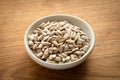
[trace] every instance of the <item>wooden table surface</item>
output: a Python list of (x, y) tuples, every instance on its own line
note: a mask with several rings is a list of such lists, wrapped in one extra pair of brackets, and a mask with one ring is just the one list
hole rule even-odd
[[(120, 0), (0, 0), (0, 53), (0, 80), (120, 80)], [(23, 42), (24, 36), (25, 31), (30, 24), (35, 20), (41, 17), (52, 14), (57, 14), (69, 14), (80, 17), (85, 20), (91, 25), (94, 30), (96, 37), (96, 42), (95, 47), (92, 53), (87, 59), (87, 60), (78, 66), (74, 68), (66, 70), (52, 70), (44, 68), (32, 61), (26, 53)]]

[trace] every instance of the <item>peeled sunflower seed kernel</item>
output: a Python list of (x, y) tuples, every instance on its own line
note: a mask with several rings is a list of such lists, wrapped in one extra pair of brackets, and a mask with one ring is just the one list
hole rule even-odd
[(37, 49), (38, 44), (34, 44), (33, 46), (33, 50)]
[(71, 60), (70, 59), (70, 56), (68, 56), (64, 59), (67, 61)]
[(76, 37), (74, 39), (76, 42), (80, 36), (80, 33), (77, 33)]
[(56, 57), (56, 54), (52, 54), (51, 57), (54, 58)]
[(30, 46), (34, 45), (33, 41), (29, 40), (31, 41), (28, 41), (28, 43)]
[(72, 61), (74, 61), (74, 55), (71, 54), (70, 56)]
[(41, 53), (40, 51), (36, 56), (39, 58), (43, 55), (42, 51)]
[(47, 40), (47, 42), (51, 42), (50, 41), (52, 37), (49, 37)]
[(34, 40), (37, 40), (38, 36), (37, 32), (35, 35), (34, 33)]
[(75, 48), (71, 51), (73, 52), (77, 51), (79, 48)]
[(68, 45), (65, 45), (64, 47), (64, 51), (67, 51), (69, 49)]
[(43, 39), (43, 35), (41, 35), (36, 39), (38, 40), (42, 40)]
[(73, 54), (74, 58), (77, 58), (77, 55), (75, 54)]
[(67, 60), (64, 58), (62, 58), (62, 62), (65, 62)]
[(85, 52), (83, 51), (77, 51), (73, 53), (76, 53), (74, 54), (81, 55), (81, 56), (84, 55)]
[(45, 49), (44, 54), (44, 56), (48, 57), (49, 55), (48, 49), (49, 48)]
[(36, 51), (37, 55), (40, 51), (41, 53), (41, 49), (37, 49)]
[(76, 34), (76, 32), (74, 32), (71, 34), (71, 38), (75, 38)]
[(41, 50), (44, 52), (48, 47), (49, 46), (43, 46)]
[(46, 56), (44, 55), (42, 55), (41, 59), (46, 59)]
[(38, 45), (37, 49), (38, 48), (40, 48), (40, 49), (44, 46), (42, 44)]
[(89, 40), (90, 39), (86, 36), (84, 35), (80, 37), (85, 40)]
[(75, 43), (75, 41), (70, 39), (65, 41), (69, 43), (71, 44)]
[(51, 47), (48, 49), (53, 50), (57, 50), (57, 48), (55, 47)]
[(49, 60), (53, 60), (56, 56), (56, 54), (53, 54), (49, 56)]
[(41, 44), (45, 46), (48, 46), (52, 43), (46, 42), (41, 42)]
[(59, 46), (60, 45), (56, 42), (58, 41), (52, 41), (52, 42), (55, 46)]
[(40, 30), (34, 30), (33, 33), (41, 35), (42, 33), (43, 32), (39, 29)]
[(61, 54), (56, 54), (60, 57), (63, 58), (63, 55)]
[(56, 56), (55, 61), (59, 61), (57, 62), (61, 61), (61, 57), (57, 57)]
[(60, 54), (63, 50), (64, 46), (62, 45), (60, 45), (59, 49), (58, 47)]
[(50, 37), (48, 36), (47, 36), (43, 38), (43, 41), (45, 41)]
[(34, 34), (30, 35), (28, 35), (28, 39), (30, 40), (34, 40)]
[(59, 30), (56, 31), (61, 35), (62, 35), (62, 32)]
[(87, 52), (86, 51), (88, 50), (89, 46), (90, 45), (86, 45), (83, 47), (83, 51)]
[(67, 54), (65, 53), (61, 53), (63, 57), (67, 57)]

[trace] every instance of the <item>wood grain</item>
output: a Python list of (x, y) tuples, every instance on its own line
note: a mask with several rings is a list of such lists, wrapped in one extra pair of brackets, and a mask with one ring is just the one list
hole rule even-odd
[[(120, 0), (0, 0), (0, 53), (0, 80), (52, 80), (120, 80)], [(23, 40), (25, 31), (30, 24), (35, 20), (40, 17), (41, 17), (52, 14), (59, 14), (57, 13), (64, 14), (69, 14), (77, 16), (82, 18), (88, 22), (92, 27), (94, 30), (96, 37), (96, 42), (95, 47), (92, 53), (85, 62), (84, 62), (80, 65), (74, 68), (66, 70), (52, 70), (44, 68), (32, 61), (26, 53), (24, 46)]]

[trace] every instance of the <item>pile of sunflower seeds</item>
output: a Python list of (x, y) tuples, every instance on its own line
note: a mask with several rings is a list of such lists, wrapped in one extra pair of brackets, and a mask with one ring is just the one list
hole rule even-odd
[(79, 59), (84, 55), (89, 48), (90, 46), (90, 40), (88, 36), (80, 29), (80, 27), (73, 25), (66, 21), (58, 21), (60, 22), (56, 21), (47, 21), (49, 22), (44, 22), (39, 25), (33, 32), (31, 35), (28, 35), (28, 43), (30, 48), (31, 48), (37, 58), (38, 57), (40, 59), (50, 63), (57, 63), (55, 64), (66, 63), (71, 62)]

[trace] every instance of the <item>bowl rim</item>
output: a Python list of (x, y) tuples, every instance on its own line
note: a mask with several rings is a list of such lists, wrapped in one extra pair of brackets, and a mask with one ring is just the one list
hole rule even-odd
[[(31, 23), (27, 29), (26, 29), (24, 37), (24, 45), (26, 49), (27, 53), (33, 60), (37, 60), (38, 65), (40, 61), (41, 62), (46, 64), (53, 65), (57, 66), (64, 65), (72, 64), (78, 62), (82, 60), (91, 54), (92, 49), (93, 50), (95, 43), (95, 35), (93, 30), (91, 26), (84, 20), (76, 16), (71, 15), (67, 14), (54, 14), (52, 15), (44, 16), (39, 18), (33, 22), (32, 21), (32, 25)], [(46, 62), (36, 57), (30, 48), (28, 44), (27, 35), (31, 27), (39, 21), (45, 18), (52, 17), (54, 17), (57, 16), (66, 17), (64, 16), (68, 17), (77, 18), (75, 19), (79, 20), (85, 24), (86, 24), (87, 28), (89, 29), (92, 36), (91, 43), (90, 47), (84, 55), (80, 58), (72, 62), (65, 63), (59, 64), (52, 63)]]

